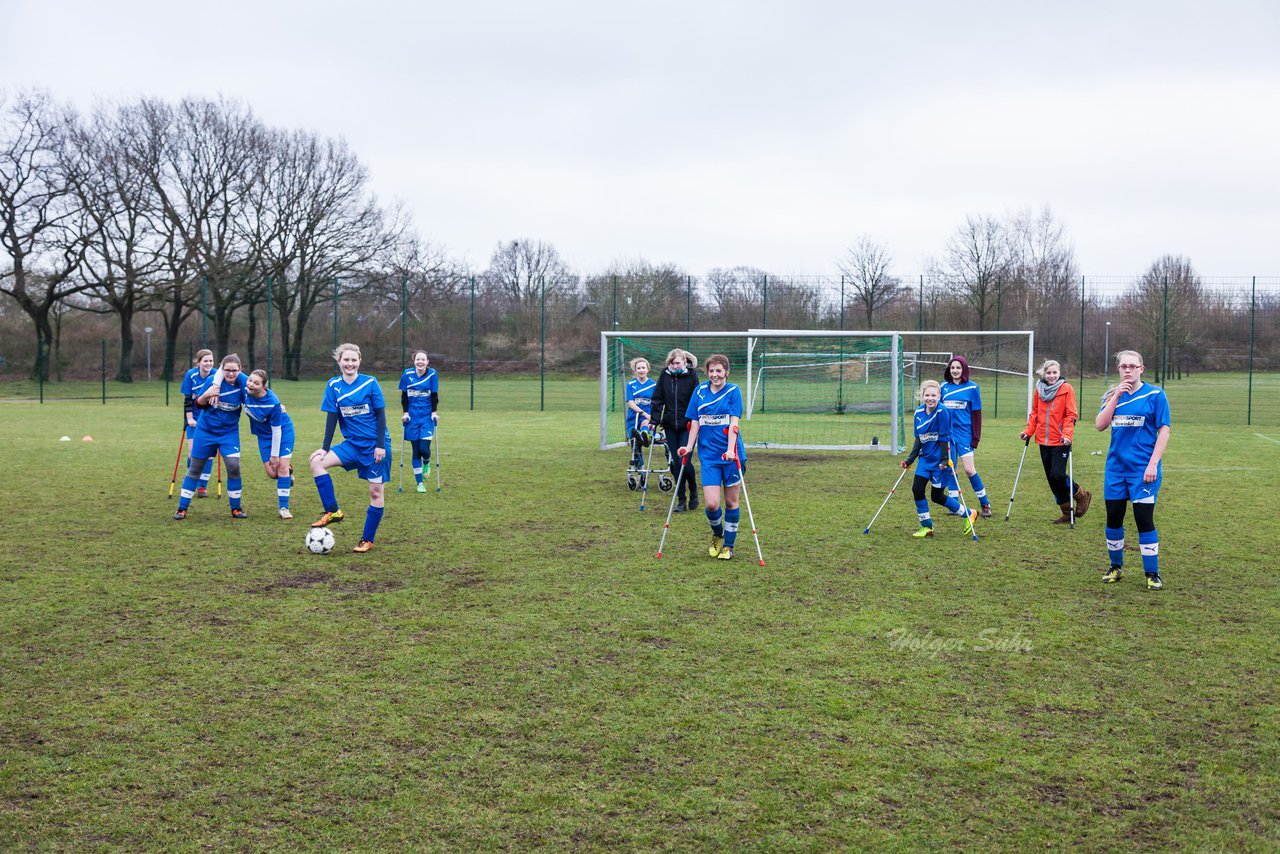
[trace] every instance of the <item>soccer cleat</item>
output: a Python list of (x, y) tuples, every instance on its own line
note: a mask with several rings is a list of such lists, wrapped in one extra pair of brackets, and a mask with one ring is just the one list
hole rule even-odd
[(283, 520), (290, 520), (294, 517), (289, 508), (279, 508), (279, 517)]
[(185, 519), (187, 515), (187, 509), (181, 508), (174, 513), (173, 520), (180, 521)]
[(1104, 583), (1114, 583), (1120, 581), (1123, 575), (1121, 567), (1113, 566), (1103, 575), (1102, 579)]
[(1159, 573), (1156, 574), (1146, 574), (1147, 589), (1151, 590), (1163, 590), (1163, 583)]
[(331, 524), (340, 523), (345, 517), (344, 512), (340, 509), (334, 511), (326, 512), (316, 521), (309, 526), (315, 528), (326, 527)]
[(416, 492), (421, 493), (427, 493), (427, 488), (423, 482), (419, 482), (416, 486)]
[(374, 542), (362, 539), (352, 550), (355, 553), (366, 553), (373, 550)]
[(198, 498), (207, 498), (207, 490), (204, 486), (197, 487), (196, 496)]
[(718, 557), (723, 545), (723, 537), (719, 536), (713, 535), (708, 550), (708, 555), (713, 558)]
[(731, 560), (733, 556), (733, 549), (727, 546), (723, 546), (716, 557), (720, 560)]
[(429, 476), (431, 472), (431, 463), (426, 463), (424, 467), (424, 476)]
[(934, 529), (930, 527), (924, 527), (922, 525), (912, 536), (916, 538), (934, 537)]
[(240, 519), (247, 518), (247, 514), (241, 507), (237, 507), (231, 509), (230, 513), (232, 518), (236, 519)]
[(980, 511), (982, 518), (989, 518), (993, 516), (990, 504), (982, 504)]
[(977, 509), (971, 509), (965, 523), (964, 530), (964, 534), (972, 534), (974, 529), (973, 525), (978, 517), (979, 513)]

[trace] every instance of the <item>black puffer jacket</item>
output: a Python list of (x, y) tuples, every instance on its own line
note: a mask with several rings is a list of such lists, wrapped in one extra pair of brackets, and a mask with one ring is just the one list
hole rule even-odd
[(652, 400), (651, 412), (654, 419), (659, 421), (665, 430), (677, 430), (685, 423), (684, 415), (693, 393), (701, 381), (696, 369), (688, 370), (679, 375), (673, 374), (665, 368), (658, 377)]

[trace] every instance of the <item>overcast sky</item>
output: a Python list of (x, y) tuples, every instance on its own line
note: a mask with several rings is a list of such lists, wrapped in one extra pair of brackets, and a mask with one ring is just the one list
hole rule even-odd
[(1162, 253), (1184, 254), (1204, 276), (1280, 275), (1280, 2), (884, 2), (542, 2), (224, 2), (189, 5), (134, 0), (0, 0), (0, 87), (40, 87), (88, 108), (97, 99), (199, 96), (241, 98), (267, 123), (345, 137), (369, 168), (378, 195), (405, 201), (421, 234), (481, 270), (498, 241), (524, 237), (551, 241), (573, 267), (588, 273), (629, 257), (676, 264), (691, 273), (742, 264), (777, 273), (829, 273), (860, 233), (888, 245), (898, 274), (918, 273), (966, 216), (1048, 206), (1066, 228), (1084, 274), (1137, 275)]

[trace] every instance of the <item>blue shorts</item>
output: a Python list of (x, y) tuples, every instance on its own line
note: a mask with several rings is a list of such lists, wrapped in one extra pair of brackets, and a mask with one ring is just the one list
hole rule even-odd
[(958, 460), (974, 453), (974, 449), (971, 445), (961, 442), (953, 440), (950, 446), (954, 459)]
[(238, 431), (234, 433), (227, 433), (215, 435), (201, 429), (198, 424), (194, 435), (190, 454), (191, 459), (209, 459), (219, 452), (223, 458), (239, 457), (240, 453), (240, 439)]
[(701, 461), (702, 465), (702, 482), (704, 487), (728, 487), (737, 486), (741, 481), (741, 474), (737, 462), (730, 460)]
[(927, 464), (922, 461), (917, 464), (915, 476), (928, 478), (931, 486), (938, 489), (949, 489), (954, 485), (953, 481), (952, 470), (943, 468), (939, 465)]
[(189, 424), (185, 426), (185, 435), (188, 440), (193, 439), (198, 425), (189, 425)]
[(384, 449), (386, 453), (381, 463), (376, 463), (373, 458), (374, 446), (358, 445), (349, 441), (345, 441), (329, 449), (338, 457), (345, 471), (355, 470), (360, 478), (372, 484), (386, 483), (390, 477), (391, 450), (389, 441)]
[[(291, 425), (283, 428), (278, 457), (292, 456), (295, 446), (295, 431)], [(271, 456), (271, 438), (258, 435), (258, 447), (262, 461), (267, 463)]]
[(1156, 480), (1151, 483), (1143, 483), (1143, 473), (1129, 474), (1114, 473), (1108, 468), (1104, 476), (1104, 500), (1127, 500), (1133, 503), (1155, 503), (1162, 481), (1162, 470), (1158, 466)]
[(404, 424), (404, 428), (403, 437), (405, 441), (414, 442), (422, 440), (429, 440), (433, 438), (436, 424), (429, 415), (421, 421), (412, 420)]

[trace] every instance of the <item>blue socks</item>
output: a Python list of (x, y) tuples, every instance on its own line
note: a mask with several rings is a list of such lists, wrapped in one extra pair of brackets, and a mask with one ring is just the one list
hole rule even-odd
[(739, 525), (740, 513), (740, 508), (725, 508), (723, 525), (724, 535), (724, 546), (733, 549)]
[(184, 476), (181, 487), (178, 509), (183, 510), (188, 509), (191, 502), (194, 497), (198, 482), (189, 476)]
[(333, 512), (338, 511), (339, 507), (336, 497), (331, 476), (327, 472), (314, 479), (319, 495), (320, 501), (326, 512)]
[(377, 529), (384, 515), (384, 508), (370, 505), (367, 510), (362, 539), (373, 543)]
[(721, 510), (718, 508), (714, 511), (707, 507), (704, 512), (709, 523), (714, 536), (719, 537), (725, 537), (725, 527), (722, 521), (727, 517), (722, 515)]
[(975, 472), (969, 479), (971, 485), (977, 497), (982, 505), (989, 505), (989, 500), (986, 492), (985, 487), (979, 474)]
[(1111, 566), (1122, 567), (1124, 558), (1125, 528), (1112, 528), (1108, 527), (1104, 529), (1107, 548)]
[(284, 475), (277, 478), (277, 485), (278, 507), (282, 509), (289, 507), (292, 479), (291, 475)]
[(932, 528), (933, 524), (930, 513), (928, 501), (924, 499), (915, 501), (919, 521), (921, 526), (927, 528)]
[(241, 504), (242, 488), (242, 478), (228, 476), (227, 486), (228, 490), (227, 492), (231, 509), (240, 508)]
[(1153, 530), (1145, 532), (1139, 532), (1139, 541), (1144, 573), (1149, 576), (1159, 575), (1158, 556), (1158, 530)]

